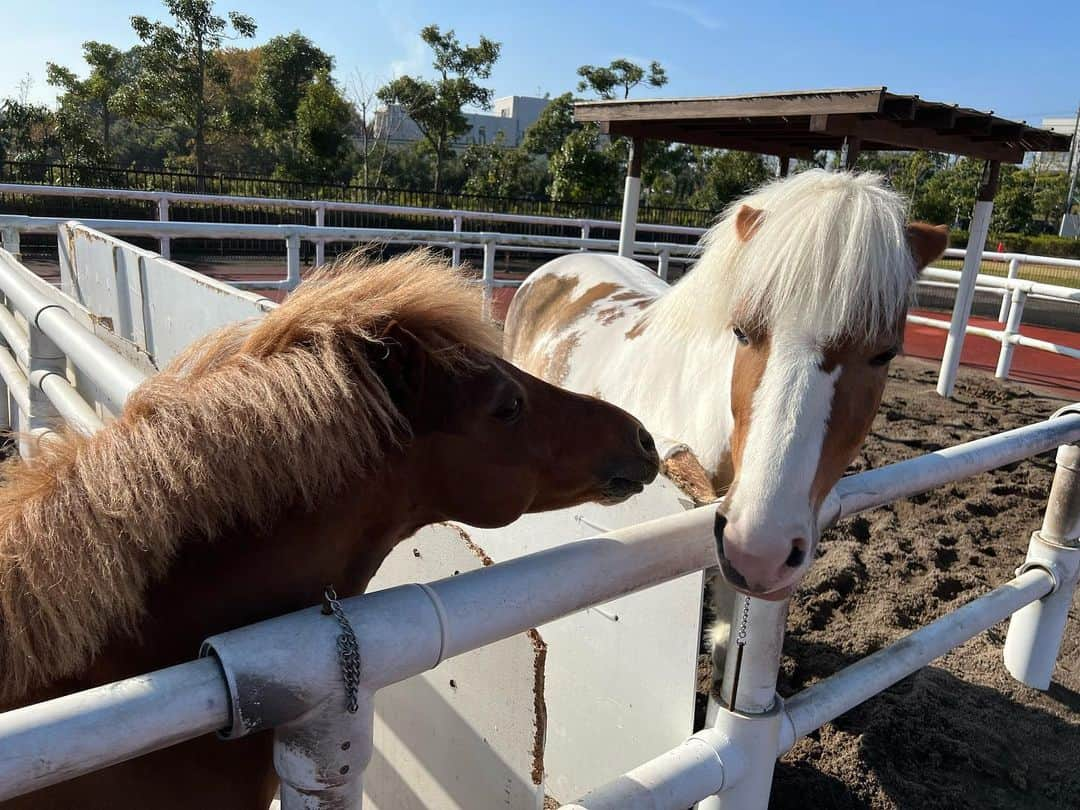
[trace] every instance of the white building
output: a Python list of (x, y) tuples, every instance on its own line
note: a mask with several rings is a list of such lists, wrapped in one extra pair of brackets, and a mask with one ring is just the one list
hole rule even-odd
[[(1034, 160), (1041, 171), (1066, 171), (1069, 164), (1069, 152), (1040, 152), (1035, 154)], [(1047, 117), (1042, 120), (1041, 128), (1072, 136), (1076, 130), (1077, 117), (1072, 116), (1064, 117)], [(1074, 143), (1074, 150), (1079, 146)]]
[[(539, 117), (551, 99), (523, 96), (510, 96), (494, 100), (491, 113), (465, 113), (470, 129), (455, 141), (455, 146), (461, 148), (473, 143), (480, 144), (489, 144), (494, 142), (498, 133), (502, 133), (504, 146), (512, 147), (520, 145), (526, 131)], [(391, 143), (401, 144), (418, 141), (423, 137), (419, 128), (399, 105), (389, 105), (375, 112), (374, 128), (376, 137), (388, 137)]]

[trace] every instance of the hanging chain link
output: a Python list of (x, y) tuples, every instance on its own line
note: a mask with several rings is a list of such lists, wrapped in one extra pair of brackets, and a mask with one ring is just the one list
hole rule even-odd
[(749, 596), (744, 596), (743, 608), (739, 626), (736, 637), (736, 644), (740, 646), (745, 646), (747, 637), (748, 621), (750, 610), (751, 600)]
[(747, 641), (749, 613), (750, 613), (751, 600), (749, 596), (744, 596), (743, 608), (735, 640), (737, 647), (735, 664), (730, 697), (728, 705), (728, 710), (733, 712), (735, 709), (744, 650)]
[(349, 713), (355, 714), (358, 710), (358, 701), (357, 696), (360, 679), (361, 662), (358, 641), (349, 621), (343, 610), (332, 585), (327, 585), (324, 592), (324, 600), (322, 611), (324, 615), (334, 615), (343, 632), (337, 637), (337, 651), (347, 698), (346, 708)]

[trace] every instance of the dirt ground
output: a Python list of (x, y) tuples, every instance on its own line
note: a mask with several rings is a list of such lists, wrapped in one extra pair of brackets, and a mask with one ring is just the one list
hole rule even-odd
[[(1080, 610), (1075, 602), (1053, 687), (1045, 694), (1016, 684), (1001, 664), (1005, 625), (999, 625), (801, 741), (778, 763), (771, 806), (775, 810), (847, 808), (1048, 808), (1080, 808)], [(1052, 473), (1052, 453), (845, 520), (823, 538), (819, 558), (792, 601), (780, 687), (787, 696), (880, 648), (1010, 578), (1023, 558), (1030, 533), (1039, 526)], [(954, 401), (942, 400), (935, 392), (936, 366), (908, 358), (895, 362), (880, 413), (854, 468), (872, 468), (1045, 418), (1064, 402), (972, 371), (961, 371)]]

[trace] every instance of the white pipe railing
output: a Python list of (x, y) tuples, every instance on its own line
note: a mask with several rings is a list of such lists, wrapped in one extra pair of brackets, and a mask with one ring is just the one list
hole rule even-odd
[[(68, 378), (68, 363), (96, 386), (111, 411), (118, 412), (130, 394), (147, 376), (132, 365), (98, 337), (79, 324), (61, 304), (43, 294), (36, 286), (40, 281), (4, 250), (0, 250), (0, 291), (8, 304), (0, 307), (0, 373), (10, 398), (8, 405), (18, 412), (7, 414), (10, 427), (18, 422), (21, 454), (32, 455), (36, 448), (29, 438), (30, 433), (46, 439), (62, 419), (86, 435), (103, 427), (103, 421)], [(20, 313), (27, 323), (26, 329), (14, 318), (14, 312)]]
[[(166, 222), (137, 220), (79, 219), (78, 222), (90, 228), (114, 235), (177, 238), (248, 239), (285, 242), (287, 248), (285, 277), (271, 281), (231, 281), (238, 288), (278, 289), (291, 290), (300, 283), (300, 242), (378, 243), (439, 246), (500, 251), (546, 251), (562, 253), (584, 249), (614, 253), (618, 248), (618, 240), (488, 232), (458, 232), (393, 228), (366, 228), (318, 227), (299, 225), (260, 225), (221, 223)], [(635, 247), (636, 256), (655, 259), (663, 271), (669, 262), (689, 263), (696, 259), (697, 247), (693, 245), (657, 242), (638, 242)], [(18, 215), (0, 215), (0, 233), (50, 233), (72, 220), (52, 217), (29, 217)], [(509, 280), (496, 286), (493, 275), (486, 282), (488, 287), (518, 285), (521, 281)]]
[[(333, 705), (334, 717), (340, 717), (341, 681), (333, 651), (338, 629), (316, 607), (209, 639), (203, 653), (216, 656), (222, 667), (216, 686), (206, 666), (196, 662), (98, 689), (43, 703), (0, 715), (0, 799), (8, 798), (226, 726), (231, 734), (247, 734), (273, 724), (292, 727), (316, 707)], [(440, 661), (611, 599), (715, 564), (714, 507), (707, 506), (423, 585), (403, 586), (341, 602), (364, 648), (361, 679), (365, 693), (437, 666)], [(844, 479), (831, 496), (822, 519), (828, 521), (1033, 455), (1080, 439), (1080, 416), (1077, 412)], [(240, 683), (288, 682), (289, 706), (272, 705), (263, 694), (246, 695)], [(148, 676), (156, 684), (168, 672), (170, 686), (148, 701), (140, 687)], [(206, 699), (207, 708), (188, 715), (176, 711), (176, 705), (191, 704), (194, 692)], [(362, 764), (370, 753), (370, 736), (364, 744), (354, 737), (352, 754)], [(230, 686), (230, 709), (221, 703), (222, 676)], [(339, 778), (331, 790), (336, 800), (342, 796)], [(359, 775), (346, 794), (358, 795)], [(137, 733), (127, 731), (137, 715)], [(126, 718), (119, 727), (109, 718)], [(296, 762), (296, 749), (285, 758)]]

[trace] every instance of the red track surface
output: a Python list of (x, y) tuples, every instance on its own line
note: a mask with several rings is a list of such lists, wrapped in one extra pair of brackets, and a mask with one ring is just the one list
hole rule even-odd
[[(1058, 389), (1073, 394), (1080, 393), (1080, 360), (1027, 347), (1016, 346), (1010, 372), (1010, 379)], [(906, 331), (904, 351), (906, 355), (940, 361), (943, 353), (947, 332), (936, 328), (908, 323)], [(994, 372), (1001, 344), (988, 338), (969, 335), (965, 338), (961, 360), (962, 365)], [(1020, 334), (1080, 349), (1080, 333), (1052, 329), (1023, 324)], [(971, 325), (995, 329), (1003, 328), (996, 320), (973, 317), (969, 320)], [(913, 314), (948, 321), (948, 313), (913, 310)]]

